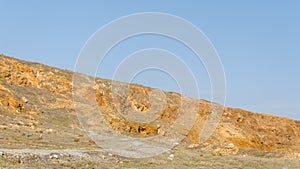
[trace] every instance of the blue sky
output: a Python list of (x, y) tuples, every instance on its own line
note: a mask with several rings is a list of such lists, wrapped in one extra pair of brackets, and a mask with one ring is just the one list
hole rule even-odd
[[(139, 12), (162, 12), (175, 15), (187, 20), (195, 25), (206, 34), (213, 44), (218, 52), (225, 70), (227, 86), (226, 106), (237, 107), (253, 111), (300, 119), (300, 80), (299, 76), (300, 70), (299, 66), (300, 62), (300, 2), (295, 0), (283, 1), (260, 1), (256, 0), (245, 2), (237, 1), (171, 1), (167, 0), (163, 1), (73, 1), (69, 0), (61, 1), (57, 0), (47, 1), (30, 0), (26, 1), (0, 0), (0, 53), (26, 60), (38, 62), (65, 69), (73, 70), (80, 50), (91, 35), (100, 28), (111, 21), (123, 16)], [(113, 68), (125, 57), (136, 50), (153, 47), (169, 50), (179, 55), (191, 68), (196, 74), (197, 79), (200, 84), (201, 98), (209, 99), (209, 81), (204, 69), (186, 55), (193, 55), (178, 43), (167, 38), (156, 36), (134, 37), (116, 47), (108, 55), (99, 70), (98, 77), (111, 78)], [(148, 71), (138, 75), (134, 82), (170, 91), (179, 90), (172, 78), (159, 71)]]

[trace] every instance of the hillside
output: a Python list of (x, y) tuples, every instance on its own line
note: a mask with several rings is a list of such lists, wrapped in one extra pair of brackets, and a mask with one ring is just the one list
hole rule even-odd
[[(117, 133), (138, 138), (145, 138), (159, 135), (164, 136), (185, 138), (174, 150), (182, 152), (207, 152), (219, 155), (236, 155), (240, 157), (250, 156), (254, 158), (258, 156), (280, 158), (300, 158), (300, 122), (292, 119), (247, 111), (239, 109), (226, 107), (203, 100), (182, 96), (176, 93), (159, 91), (159, 90), (134, 84), (129, 84), (97, 78), (96, 79), (83, 75), (77, 76), (83, 79), (74, 92), (73, 87), (73, 72), (47, 66), (42, 64), (24, 61), (1, 55), (0, 56), (0, 149), (56, 149), (95, 150), (99, 148), (97, 144), (99, 140), (94, 137), (89, 137), (84, 128), (98, 132), (111, 129)], [(176, 120), (182, 112), (187, 113), (196, 111), (195, 121), (189, 128), (177, 124), (175, 135), (173, 129), (169, 130), (170, 126), (175, 126)], [(216, 128), (211, 135), (206, 135), (206, 129), (210, 129), (207, 122), (212, 118), (217, 118)], [(131, 116), (136, 112), (143, 117), (149, 117), (149, 123), (139, 122), (138, 116)], [(217, 115), (214, 117), (214, 110), (222, 110), (222, 115), (219, 122)], [(165, 108), (161, 108), (159, 104), (164, 96)], [(86, 86), (85, 81), (93, 82), (94, 86)], [(79, 101), (79, 108), (74, 107), (73, 103)], [(162, 110), (158, 115), (152, 110)], [(124, 117), (137, 117), (138, 119), (129, 119)], [(128, 86), (128, 91), (122, 90)], [(148, 100), (150, 93), (152, 101)], [(102, 111), (101, 116), (96, 113)], [(155, 120), (150, 119), (155, 116)], [(95, 125), (100, 123), (103, 125)]]

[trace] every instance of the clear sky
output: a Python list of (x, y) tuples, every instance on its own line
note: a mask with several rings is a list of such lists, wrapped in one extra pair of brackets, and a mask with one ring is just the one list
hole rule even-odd
[[(281, 1), (277, 0), (261, 1), (257, 0), (247, 1), (202, 1), (198, 0), (192, 1), (173, 1), (169, 0), (159, 1), (155, 0), (147, 1), (133, 1), (129, 0), (121, 1), (93, 1), (53, 0), (49, 1), (29, 0), (25, 1), (7, 0), (0, 0), (0, 53), (26, 60), (38, 62), (65, 69), (73, 70), (80, 50), (91, 35), (100, 28), (111, 21), (123, 16), (139, 12), (160, 12), (169, 13), (184, 18), (195, 25), (204, 32), (214, 45), (219, 54), (225, 70), (227, 86), (226, 106), (237, 107), (253, 111), (300, 119), (300, 28), (300, 1), (294, 0)], [(124, 57), (137, 50), (151, 47), (161, 48), (174, 52), (184, 60), (196, 74), (196, 78), (200, 84), (201, 98), (209, 99), (209, 80), (203, 68), (192, 61), (188, 55), (193, 55), (178, 43), (163, 37), (149, 35), (142, 37), (135, 37), (119, 45), (110, 52), (99, 69), (98, 76), (111, 79), (113, 69)], [(178, 89), (173, 79), (161, 72), (153, 70), (141, 73), (135, 78), (134, 82), (170, 91), (177, 91)]]

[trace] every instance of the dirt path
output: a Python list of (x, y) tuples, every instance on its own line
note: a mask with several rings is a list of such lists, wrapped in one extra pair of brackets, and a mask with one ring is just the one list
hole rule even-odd
[(48, 150), (46, 149), (0, 149), (0, 155), (7, 154), (34, 154), (44, 156), (49, 155), (54, 153), (61, 154), (67, 154), (73, 156), (82, 156), (90, 152), (104, 153), (104, 151), (99, 149), (100, 150), (83, 150), (65, 149)]

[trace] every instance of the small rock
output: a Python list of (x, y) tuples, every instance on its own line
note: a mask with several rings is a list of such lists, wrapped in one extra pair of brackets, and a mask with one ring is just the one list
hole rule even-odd
[(228, 149), (232, 149), (236, 146), (232, 143), (229, 143), (227, 147)]
[(238, 115), (237, 122), (242, 122), (244, 118), (240, 115)]
[(16, 154), (13, 155), (13, 158), (16, 162), (21, 163), (21, 156), (20, 155), (16, 153)]
[(20, 121), (18, 122), (17, 123), (18, 126), (23, 126), (25, 124), (21, 121)]
[(39, 136), (39, 140), (42, 140), (43, 138), (43, 134), (40, 134)]
[(91, 144), (96, 144), (95, 141), (91, 140), (87, 141)]
[(28, 99), (24, 97), (21, 98), (24, 103), (28, 103)]
[(49, 134), (53, 133), (54, 130), (52, 129), (47, 129), (47, 133)]
[(49, 158), (52, 159), (59, 159), (59, 155), (57, 154), (50, 154)]
[(168, 159), (172, 161), (173, 159), (174, 161), (174, 156), (175, 158), (174, 154), (170, 154), (168, 157)]
[(181, 143), (176, 142), (172, 144), (174, 145), (172, 146), (176, 146), (180, 144)]
[(33, 134), (28, 134), (25, 136), (29, 137), (33, 136)]
[(191, 149), (192, 149), (200, 147), (199, 146), (199, 144), (191, 144), (187, 147)]

